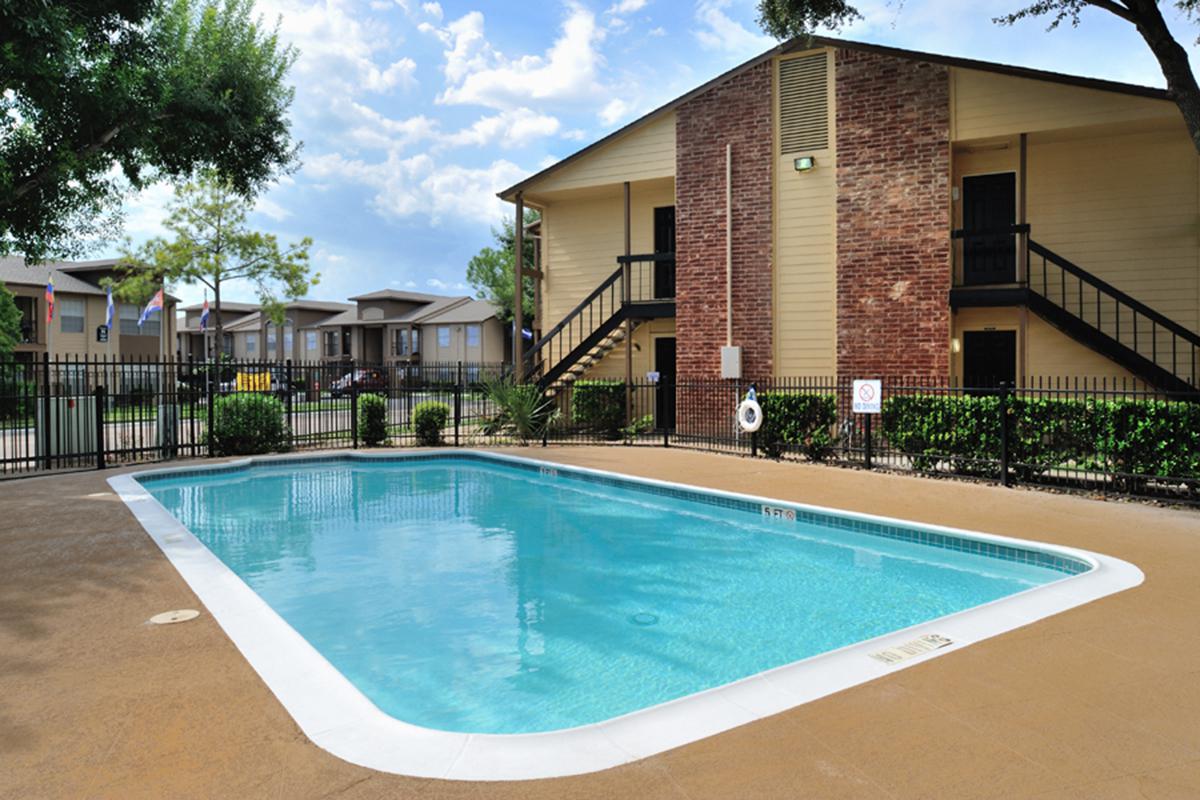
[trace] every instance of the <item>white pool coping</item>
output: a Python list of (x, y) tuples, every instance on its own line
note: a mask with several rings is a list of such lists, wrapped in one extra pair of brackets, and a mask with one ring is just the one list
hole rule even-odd
[[(682, 484), (477, 450), (447, 450), (446, 456), (466, 454), (502, 462), (516, 462), (654, 485), (916, 529), (1065, 556), (1092, 564), (1091, 570), (956, 613), (598, 723), (544, 733), (502, 735), (446, 732), (412, 725), (384, 713), (136, 481), (141, 476), (314, 458), (398, 460), (406, 454), (335, 451), (319, 454), (256, 457), (214, 464), (152, 469), (111, 477), (108, 482), (311, 741), (339, 758), (371, 769), (409, 776), (457, 780), (517, 780), (559, 777), (598, 771), (652, 756), (892, 673), (1142, 583), (1145, 575), (1135, 566), (1120, 559), (1073, 548)], [(872, 653), (909, 642), (929, 633), (951, 638), (954, 644), (889, 665), (870, 657)]]

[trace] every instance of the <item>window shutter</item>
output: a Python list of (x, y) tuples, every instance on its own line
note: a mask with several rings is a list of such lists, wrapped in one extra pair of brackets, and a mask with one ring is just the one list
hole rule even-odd
[(812, 55), (779, 61), (780, 133), (781, 154), (828, 148), (829, 142), (827, 69), (827, 55), (823, 52)]

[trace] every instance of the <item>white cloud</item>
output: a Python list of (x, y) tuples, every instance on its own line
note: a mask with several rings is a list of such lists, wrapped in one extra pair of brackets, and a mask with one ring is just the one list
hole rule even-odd
[(379, 64), (378, 55), (390, 49), (392, 39), (385, 24), (360, 12), (351, 0), (319, 0), (313, 3), (302, 0), (259, 0), (256, 9), (268, 21), (279, 20), (281, 38), (297, 47), (300, 55), (289, 77), (301, 88), (300, 99), (309, 93), (326, 96), (362, 91), (384, 92), (415, 84), (415, 63), (411, 58), (402, 57), (385, 65)]
[(597, 27), (593, 13), (583, 6), (573, 6), (562, 26), (560, 36), (543, 55), (506, 56), (491, 45), (484, 34), (484, 16), (477, 10), (449, 23), (445, 29), (437, 32), (446, 44), (444, 69), (447, 85), (437, 101), (448, 104), (474, 104), (503, 109), (526, 105), (533, 101), (545, 101), (577, 103), (596, 98), (602, 90), (597, 76), (601, 58), (597, 48), (605, 33)]
[(700, 26), (694, 32), (697, 39), (705, 48), (739, 54), (750, 55), (766, 50), (774, 45), (775, 41), (766, 35), (750, 30), (729, 16), (726, 12), (734, 0), (698, 0), (696, 8), (695, 17)]
[(599, 118), (606, 126), (610, 126), (625, 117), (631, 109), (631, 105), (621, 98), (614, 98), (601, 109), (598, 113)]
[(427, 2), (422, 4), (422, 10), (429, 16), (440, 21), (443, 17), (443, 10), (439, 2)]
[(257, 198), (254, 210), (266, 216), (276, 222), (281, 222), (292, 215), (291, 211), (285, 208), (277, 202), (264, 196)]
[(487, 146), (495, 144), (505, 148), (509, 148), (527, 145), (531, 139), (555, 135), (561, 127), (559, 120), (552, 116), (537, 113), (527, 108), (511, 109), (495, 115), (481, 118), (469, 127), (443, 137), (439, 140), (442, 145), (454, 147), (469, 146)]
[(376, 211), (384, 217), (397, 218), (424, 215), (435, 225), (450, 219), (472, 223), (494, 224), (504, 213), (506, 205), (495, 196), (497, 192), (526, 176), (526, 171), (509, 161), (498, 160), (485, 167), (475, 168), (454, 164), (439, 164), (427, 153), (405, 158), (393, 150), (384, 161), (372, 163), (357, 159), (348, 159), (336, 153), (308, 158), (303, 171), (317, 181), (334, 178), (361, 184), (376, 190), (372, 202)]
[(450, 282), (435, 278), (430, 278), (426, 280), (426, 286), (443, 291), (452, 290), (456, 290), (460, 291), (469, 289), (468, 285), (462, 282)]
[(621, 15), (633, 13), (638, 11), (647, 6), (648, 0), (619, 0), (608, 9), (607, 13), (611, 15)]

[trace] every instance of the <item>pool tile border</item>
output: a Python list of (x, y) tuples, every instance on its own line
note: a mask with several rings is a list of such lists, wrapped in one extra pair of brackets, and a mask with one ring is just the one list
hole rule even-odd
[[(399, 454), (337, 451), (317, 456), (266, 456), (203, 467), (160, 468), (110, 477), (109, 483), (312, 742), (345, 760), (377, 770), (419, 777), (470, 780), (516, 780), (557, 777), (596, 771), (661, 753), (917, 664), (1141, 583), (1145, 577), (1134, 565), (1111, 557), (1072, 548), (697, 487), (497, 453), (455, 450)], [(575, 476), (759, 513), (762, 503), (795, 510), (798, 518), (825, 524), (832, 517), (844, 518), (843, 529), (860, 533), (885, 532), (933, 546), (1021, 559), (1032, 558), (1065, 574), (1060, 579), (1002, 599), (595, 724), (546, 733), (505, 735), (450, 733), (407, 724), (382, 712), (146, 491), (139, 481), (244, 470), (252, 465), (303, 464), (345, 459), (387, 463), (465, 457), (566, 473)], [(870, 655), (931, 633), (951, 638), (954, 644), (887, 666)]]
[[(900, 525), (869, 519), (857, 519), (812, 509), (786, 501), (770, 500), (771, 505), (796, 511), (796, 522), (909, 542), (931, 547), (967, 553), (1046, 568), (1069, 575), (1081, 574), (1093, 569), (1093, 564), (1085, 560), (1031, 548), (1005, 545), (931, 531), (919, 525)], [(570, 466), (556, 466), (552, 468), (556, 476), (728, 509), (740, 511), (760, 517), (763, 503), (689, 487), (659, 485), (623, 476), (599, 473)], [(450, 451), (429, 453), (362, 455), (348, 454), (290, 457), (286, 463), (298, 465), (337, 462), (350, 463), (392, 463), (442, 461), (471, 461), (497, 463), (496, 454), (485, 454), (474, 451)], [(149, 473), (137, 478), (143, 484), (160, 480), (213, 475), (249, 470), (254, 465), (247, 463), (187, 469), (165, 473)], [(507, 462), (508, 466), (539, 474), (546, 470), (546, 463), (516, 459)]]

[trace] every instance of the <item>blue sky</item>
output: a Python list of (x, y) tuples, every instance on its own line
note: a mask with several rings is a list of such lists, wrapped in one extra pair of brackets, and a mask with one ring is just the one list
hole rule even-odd
[[(490, 231), (510, 209), (494, 197), (498, 191), (774, 44), (756, 28), (754, 0), (523, 0), (519, 2), (388, 0), (258, 0), (257, 8), (269, 21), (279, 17), (282, 37), (301, 51), (291, 77), (296, 86), (292, 131), (304, 144), (301, 168), (261, 197), (252, 222), (285, 241), (313, 237), (313, 265), (323, 278), (310, 297), (332, 300), (382, 288), (468, 294), (464, 269), (469, 258), (491, 240)], [(840, 32), (846, 38), (1158, 86), (1163, 80), (1149, 51), (1129, 25), (1101, 11), (1086, 11), (1080, 26), (1046, 33), (1044, 21), (998, 28), (989, 19), (1021, 5), (1023, 0), (863, 0), (857, 4), (865, 19)], [(129, 201), (125, 232), (137, 242), (158, 233), (170, 187), (156, 186)], [(1171, 18), (1179, 37), (1190, 45), (1198, 30), (1185, 19)], [(189, 303), (200, 299), (200, 288), (178, 287), (176, 293)], [(249, 286), (230, 291), (228, 299), (253, 299)]]

